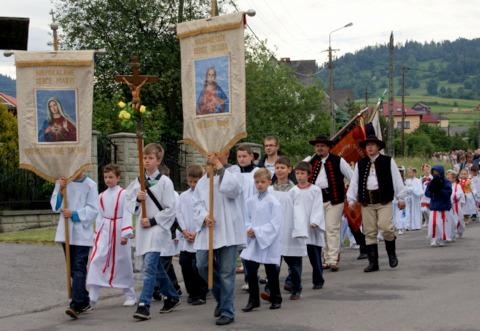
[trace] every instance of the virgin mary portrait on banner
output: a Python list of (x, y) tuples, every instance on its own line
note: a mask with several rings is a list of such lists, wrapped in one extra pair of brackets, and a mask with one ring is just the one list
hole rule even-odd
[[(69, 142), (73, 142), (77, 141), (77, 128), (75, 123), (76, 113), (75, 90), (60, 91), (50, 90), (43, 91), (41, 90), (37, 90), (37, 120), (39, 129), (38, 132), (38, 143), (49, 142), (61, 142), (65, 141)], [(65, 110), (63, 105), (67, 105), (68, 108), (72, 116)], [(43, 100), (48, 97), (46, 102)], [(49, 95), (55, 95), (49, 97)]]

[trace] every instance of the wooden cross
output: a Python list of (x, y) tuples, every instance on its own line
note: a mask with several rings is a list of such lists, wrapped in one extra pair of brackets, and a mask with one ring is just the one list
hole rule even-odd
[[(119, 75), (115, 76), (115, 81), (127, 84), (130, 89), (132, 96), (132, 108), (136, 111), (140, 111), (141, 101), (140, 95), (141, 89), (146, 83), (151, 83), (156, 82), (160, 79), (156, 76), (146, 75), (140, 75), (140, 64), (138, 56), (133, 56), (130, 65), (133, 75)], [(143, 157), (143, 124), (140, 116), (135, 116), (136, 120), (136, 126), (137, 144), (139, 163), (139, 173), (140, 189), (145, 192), (145, 181)], [(145, 200), (143, 200), (141, 204), (142, 208), (142, 218), (146, 218), (146, 211)]]

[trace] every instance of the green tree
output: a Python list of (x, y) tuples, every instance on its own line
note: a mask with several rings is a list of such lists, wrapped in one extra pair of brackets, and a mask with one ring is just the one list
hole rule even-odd
[(427, 93), (430, 95), (437, 95), (438, 93), (438, 79), (433, 78), (429, 80), (427, 84)]
[(135, 0), (106, 0), (102, 1), (80, 0), (55, 0), (58, 21), (62, 31), (62, 47), (68, 49), (105, 49), (105, 54), (97, 57), (95, 70), (96, 82), (95, 89), (94, 128), (106, 133), (120, 130), (120, 122), (116, 117), (118, 112), (115, 103), (120, 97), (128, 101), (132, 98), (126, 85), (113, 82), (116, 74), (130, 74), (129, 64), (132, 55), (138, 55), (141, 62), (141, 73), (155, 75), (160, 77), (159, 83), (145, 85), (142, 90), (142, 103), (153, 111), (152, 116), (156, 121), (145, 121), (146, 141), (158, 140), (162, 134), (175, 139), (181, 138), (182, 126), (179, 43), (170, 26), (181, 20), (188, 20), (206, 16), (211, 2), (206, 0), (191, 1), (183, 9), (179, 4), (185, 1)]
[[(9, 161), (5, 164), (9, 164), (16, 168), (18, 165), (18, 142), (17, 123), (17, 119), (12, 113), (8, 111), (7, 107), (0, 103), (0, 160)], [(14, 156), (14, 160), (10, 159)]]
[(248, 141), (261, 142), (266, 135), (275, 135), (280, 137), (282, 150), (294, 160), (298, 160), (313, 152), (307, 141), (320, 133), (327, 134), (329, 129), (329, 117), (326, 111), (322, 109), (323, 91), (317, 86), (306, 87), (301, 85), (287, 66), (278, 62), (265, 47), (263, 44), (254, 43), (250, 41), (246, 67), (247, 88), (247, 123)]

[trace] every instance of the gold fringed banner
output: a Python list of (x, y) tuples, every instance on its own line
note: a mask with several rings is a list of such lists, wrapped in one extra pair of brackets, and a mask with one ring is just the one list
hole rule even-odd
[(184, 124), (183, 141), (193, 146), (204, 155), (210, 152), (219, 152), (229, 149), (239, 140), (246, 137), (245, 94), (245, 60), (244, 37), (244, 15), (239, 13), (200, 20), (181, 23), (177, 25), (177, 35), (180, 40), (182, 68), (182, 95)]
[(28, 169), (45, 179), (52, 182), (62, 176), (71, 178), (88, 169), (91, 163), (92, 110), (93, 98), (94, 51), (60, 51), (58, 52), (15, 52), (15, 57), (17, 72), (17, 111), (18, 121), (20, 168)]

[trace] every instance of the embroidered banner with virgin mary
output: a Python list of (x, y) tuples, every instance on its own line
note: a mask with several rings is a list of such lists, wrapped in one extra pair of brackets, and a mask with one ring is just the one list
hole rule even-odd
[(60, 51), (56, 52), (15, 52), (15, 58), (17, 73), (17, 108), (19, 140), (19, 150), (20, 168), (28, 169), (45, 179), (52, 182), (62, 176), (71, 178), (88, 169), (91, 163), (92, 110), (93, 90), (93, 76), (94, 70), (93, 51)]
[(229, 15), (217, 16), (206, 19), (184, 22), (177, 25), (177, 35), (180, 40), (181, 51), (182, 83), (182, 93), (184, 128), (183, 134), (184, 142), (193, 146), (203, 154), (210, 152), (219, 152), (229, 149), (239, 140), (246, 137), (245, 102), (245, 60), (244, 37), (244, 14), (239, 13)]

